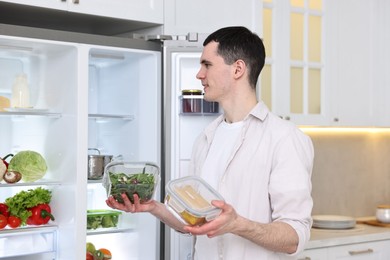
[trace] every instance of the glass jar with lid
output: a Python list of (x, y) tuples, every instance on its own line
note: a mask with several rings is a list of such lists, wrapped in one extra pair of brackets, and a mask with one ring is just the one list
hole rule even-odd
[(182, 113), (201, 113), (202, 111), (202, 101), (203, 99), (202, 90), (196, 89), (185, 89), (187, 90), (182, 90)]

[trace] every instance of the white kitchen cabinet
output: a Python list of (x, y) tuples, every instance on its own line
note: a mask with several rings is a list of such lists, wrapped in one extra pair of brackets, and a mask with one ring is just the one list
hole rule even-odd
[(330, 247), (328, 251), (328, 259), (336, 260), (341, 259), (350, 260), (348, 259), (359, 260), (381, 260), (390, 259), (390, 249), (389, 245), (390, 241), (386, 240), (382, 241), (377, 241), (340, 246)]
[[(372, 26), (374, 26), (374, 18), (380, 10), (378, 5), (373, 1), (357, 0), (348, 0), (344, 1), (330, 2), (327, 5), (327, 17), (328, 25), (326, 35), (326, 42), (327, 64), (326, 62), (327, 80), (326, 86), (330, 91), (329, 102), (331, 122), (329, 123), (334, 126), (371, 126), (375, 125), (375, 118), (373, 115), (373, 109), (376, 103), (375, 96), (375, 88), (372, 81), (372, 75), (377, 65), (372, 54), (377, 46), (377, 42), (372, 40)], [(361, 19), (364, 15), (365, 19)]]
[(68, 8), (68, 1), (72, 1), (70, 0), (15, 0), (9, 1), (11, 0), (1, 0), (0, 2), (7, 2), (16, 4), (29, 5), (29, 6), (42, 7), (60, 10), (67, 10)]
[(3, 0), (0, 2), (8, 2), (10, 3), (27, 5), (31, 6), (48, 8), (84, 14), (128, 20), (142, 22), (157, 24), (163, 24), (163, 1), (159, 0), (138, 1), (134, 0), (30, 0), (19, 0), (13, 1)]
[(244, 0), (239, 2), (231, 0), (216, 0), (212, 1), (204, 0), (193, 1), (189, 0), (164, 0), (164, 34), (173, 35), (185, 35), (191, 32), (206, 33), (210, 33), (222, 27), (235, 25), (236, 26), (240, 25), (245, 26), (256, 32), (261, 33), (262, 9), (262, 1), (254, 0)]
[[(324, 50), (324, 28), (326, 28), (327, 19), (326, 6), (327, 2), (319, 6), (303, 5), (303, 1), (290, 1), (276, 1), (271, 5), (265, 5), (266, 12), (272, 12), (271, 19), (264, 21), (270, 24), (272, 32), (265, 36), (271, 38), (268, 42), (272, 42), (272, 50), (267, 55), (269, 66), (271, 87), (265, 86), (271, 89), (272, 106), (271, 110), (283, 119), (290, 120), (299, 125), (306, 125), (313, 126), (329, 124), (328, 89), (326, 85), (326, 80), (324, 75), (326, 70), (326, 58)], [(263, 40), (267, 43), (267, 39)]]
[(390, 26), (390, 20), (386, 14), (390, 9), (388, 1), (348, 0), (344, 1), (323, 1), (323, 22), (322, 26), (323, 38), (321, 43), (323, 67), (322, 72), (319, 108), (320, 113), (310, 113), (309, 109), (310, 105), (309, 94), (301, 95), (298, 100), (303, 99), (304, 113), (293, 112), (292, 104), (295, 93), (290, 87), (291, 73), (289, 65), (300, 66), (299, 62), (289, 60), (290, 40), (288, 4), (275, 1), (272, 6), (273, 20), (273, 50), (271, 60), (272, 74), (272, 111), (284, 118), (292, 121), (300, 125), (317, 126), (369, 126), (390, 126), (390, 106), (388, 100), (390, 96), (389, 85), (390, 80), (386, 69), (389, 65), (390, 52), (386, 47), (390, 42), (388, 31)]
[(339, 259), (350, 260), (381, 260), (390, 259), (390, 247), (388, 246), (390, 242), (389, 240), (384, 240), (380, 241), (375, 241), (360, 243), (351, 244), (338, 246), (334, 246), (319, 248), (307, 249), (302, 252), (297, 258), (299, 260), (335, 260)]
[(390, 16), (388, 15), (390, 11), (390, 2), (385, 0), (381, 0), (379, 1), (374, 1), (378, 7), (374, 17), (374, 22), (371, 26), (372, 35), (371, 40), (372, 43), (375, 47), (372, 54), (372, 60), (371, 64), (372, 68), (370, 78), (371, 76), (372, 83), (375, 89), (374, 96), (375, 103), (373, 109), (372, 114), (375, 119), (375, 125), (381, 127), (390, 127), (390, 101), (389, 103), (390, 95), (390, 74), (388, 73), (390, 66), (390, 50), (388, 47), (390, 44), (390, 34), (388, 33), (390, 29)]
[(163, 0), (150, 0), (146, 1), (128, 0), (74, 0), (72, 1), (68, 0), (69, 4), (68, 5), (69, 11), (80, 13), (96, 15), (109, 17), (130, 20), (159, 24), (163, 23)]
[(326, 248), (319, 248), (317, 249), (309, 249), (305, 250), (300, 254), (298, 255), (297, 260), (325, 260), (329, 259), (328, 256), (328, 249)]

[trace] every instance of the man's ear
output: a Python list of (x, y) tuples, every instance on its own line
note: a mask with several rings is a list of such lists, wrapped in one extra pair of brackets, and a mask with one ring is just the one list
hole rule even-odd
[(242, 60), (240, 59), (236, 61), (234, 65), (234, 77), (237, 79), (241, 77), (245, 74), (247, 67), (246, 69), (246, 65), (245, 62)]

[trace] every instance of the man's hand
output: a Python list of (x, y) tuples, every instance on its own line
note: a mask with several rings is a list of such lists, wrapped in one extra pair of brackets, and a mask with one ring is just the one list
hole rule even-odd
[(137, 194), (133, 194), (134, 202), (135, 203), (131, 203), (131, 202), (125, 193), (124, 192), (121, 196), (124, 202), (125, 203), (120, 203), (115, 200), (113, 196), (111, 196), (106, 200), (106, 204), (110, 207), (114, 209), (117, 209), (122, 211), (134, 213), (139, 212), (148, 212), (152, 211), (155, 207), (157, 203), (153, 200), (148, 201), (141, 204), (140, 201), (139, 197)]
[(184, 227), (185, 231), (190, 233), (193, 235), (206, 235), (211, 238), (217, 236), (227, 233), (234, 233), (233, 231), (235, 226), (235, 222), (238, 216), (236, 212), (232, 206), (223, 201), (215, 200), (211, 202), (213, 206), (222, 209), (221, 214), (215, 219), (200, 226), (188, 226)]

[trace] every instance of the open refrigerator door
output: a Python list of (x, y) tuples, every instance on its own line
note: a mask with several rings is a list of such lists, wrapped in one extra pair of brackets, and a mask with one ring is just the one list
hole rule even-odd
[[(203, 100), (203, 87), (200, 81), (195, 77), (200, 67), (200, 59), (203, 48), (203, 42), (207, 35), (199, 34), (188, 34), (184, 39), (168, 40), (164, 41), (164, 47), (163, 52), (164, 58), (163, 75), (165, 75), (164, 84), (164, 143), (164, 159), (165, 179), (162, 187), (171, 180), (186, 176), (188, 175), (187, 169), (191, 158), (192, 146), (196, 138), (207, 125), (215, 119), (221, 112), (218, 108), (217, 104), (212, 104), (213, 109), (210, 110), (210, 104)], [(165, 259), (179, 260), (186, 259), (192, 259), (193, 255), (192, 249), (193, 245), (193, 237), (181, 234), (167, 227), (165, 235), (166, 246)], [(194, 91), (202, 94), (186, 96), (188, 90)]]
[[(112, 213), (110, 217), (115, 226), (104, 228), (89, 225), (86, 211), (109, 210), (105, 202), (107, 195), (101, 180), (88, 180), (88, 148), (96, 148), (103, 154), (121, 155), (125, 161), (149, 161), (161, 165), (161, 45), (129, 39), (82, 34), (0, 24), (0, 96), (12, 100), (12, 85), (17, 75), (25, 73), (29, 85), (30, 107), (22, 108), (7, 107), (0, 112), (0, 156), (25, 150), (32, 150), (40, 153), (47, 162), (47, 171), (44, 177), (35, 181), (21, 181), (12, 185), (1, 181), (0, 186), (0, 203), (20, 192), (41, 187), (52, 191), (50, 204), (55, 220), (43, 225), (26, 225), (14, 229), (7, 227), (0, 230), (0, 258), (38, 260), (53, 259), (84, 259), (86, 252), (86, 242), (94, 242), (96, 249), (105, 248), (110, 250), (114, 259), (160, 259), (160, 222), (147, 214)], [(158, 185), (155, 199), (160, 199)]]

